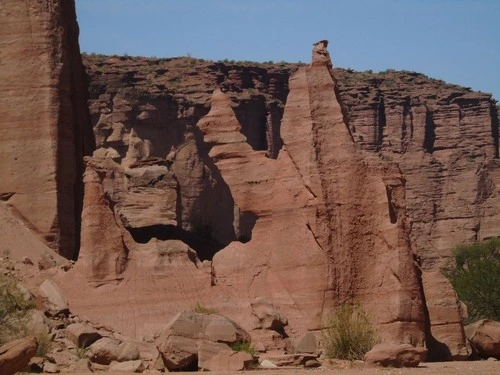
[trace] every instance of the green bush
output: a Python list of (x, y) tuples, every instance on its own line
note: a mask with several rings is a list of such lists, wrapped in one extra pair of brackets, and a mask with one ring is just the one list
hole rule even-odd
[(324, 321), (324, 328), (322, 332), (322, 341), (325, 351), (326, 357), (350, 360), (362, 360), (364, 356), (375, 344), (379, 342), (378, 334), (371, 322), (369, 317), (359, 305), (344, 304), (328, 314)]
[(30, 316), (30, 310), (34, 308), (33, 304), (30, 300), (26, 300), (23, 294), (17, 285), (16, 281), (13, 277), (5, 275), (0, 275), (0, 344), (2, 344), (16, 338), (23, 337), (26, 333), (26, 326)]
[(218, 310), (214, 308), (207, 307), (197, 302), (191, 309), (193, 312), (210, 315), (210, 314), (214, 314), (218, 313)]
[(34, 335), (36, 339), (38, 344), (37, 351), (36, 353), (38, 357), (45, 357), (47, 354), (52, 348), (54, 343), (52, 340), (52, 336), (51, 334), (44, 331), (39, 331), (34, 333)]
[(234, 351), (239, 352), (246, 352), (254, 356), (256, 355), (256, 351), (255, 349), (250, 342), (244, 341), (237, 341), (231, 345), (231, 349)]
[(456, 291), (460, 300), (467, 305), (468, 314), (465, 324), (482, 319), (500, 320), (500, 238), (495, 238), (487, 241), (458, 246), (453, 250), (454, 259), (454, 263), (450, 269), (444, 271), (445, 276), (449, 279), (452, 285)]

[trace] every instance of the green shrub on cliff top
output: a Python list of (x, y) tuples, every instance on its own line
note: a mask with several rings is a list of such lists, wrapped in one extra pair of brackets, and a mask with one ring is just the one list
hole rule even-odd
[(467, 323), (473, 322), (480, 319), (485, 319), (500, 320), (500, 238), (495, 238), (487, 241), (464, 245), (457, 246), (453, 251), (454, 259), (454, 263), (452, 267), (444, 272), (447, 277), (456, 291), (460, 300), (467, 305), (468, 313)]

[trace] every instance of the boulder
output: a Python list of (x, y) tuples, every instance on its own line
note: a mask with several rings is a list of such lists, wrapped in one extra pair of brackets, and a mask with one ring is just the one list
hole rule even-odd
[(207, 361), (203, 362), (203, 370), (214, 371), (238, 371), (246, 369), (254, 360), (253, 356), (249, 353), (245, 352), (221, 351)]
[[(165, 366), (170, 370), (193, 370), (196, 365), (200, 368), (238, 367), (234, 363), (244, 357), (239, 356), (233, 358), (233, 352), (227, 344), (250, 341), (250, 336), (238, 324), (219, 314), (205, 314), (188, 311), (184, 311), (175, 317), (162, 332), (157, 340), (157, 346), (163, 358)], [(220, 359), (213, 363), (209, 361), (220, 355)], [(229, 352), (229, 356), (220, 354)]]
[(272, 363), (278, 367), (287, 367), (291, 366), (295, 367), (299, 366), (303, 366), (310, 361), (316, 360), (318, 356), (317, 354), (300, 353), (290, 354), (271, 354), (266, 354), (265, 358), (262, 358), (262, 364), (266, 360)]
[(365, 366), (370, 367), (380, 366), (385, 367), (394, 367), (398, 368), (403, 367), (417, 367), (419, 363), (426, 359), (427, 349), (420, 347), (415, 347), (409, 344), (402, 344), (382, 343), (374, 346), (364, 357), (365, 362)]
[(108, 338), (101, 338), (89, 346), (88, 350), (87, 355), (91, 362), (103, 365), (109, 365), (113, 361), (117, 361), (119, 352), (119, 347), (117, 343), (113, 340)]
[(45, 362), (43, 366), (43, 372), (48, 373), (59, 373), (60, 371), (57, 366), (56, 364), (49, 362)]
[(68, 372), (77, 373), (91, 373), (90, 366), (90, 361), (86, 358), (82, 358), (69, 366), (68, 371)]
[(141, 373), (143, 372), (145, 368), (143, 362), (140, 360), (132, 360), (130, 361), (112, 363), (109, 368), (109, 371), (117, 371), (132, 372)]
[(308, 332), (300, 339), (298, 341), (295, 346), (295, 351), (298, 353), (316, 353), (318, 348), (317, 346), (317, 342), (315, 334), (312, 332)]
[(38, 345), (36, 339), (33, 337), (26, 337), (28, 338), (17, 339), (1, 346), (0, 347), (0, 374), (5, 375), (11, 375), (21, 370), (27, 366), (31, 358), (35, 355)]
[(98, 340), (102, 338), (101, 334), (96, 331), (95, 329), (88, 325), (83, 323), (76, 323), (69, 325), (66, 329), (66, 337), (70, 339), (78, 348), (85, 348), (89, 346)]
[(500, 360), (500, 322), (483, 319), (469, 325), (465, 326), (465, 333), (468, 340), (481, 358), (487, 358), (492, 357)]
[(131, 342), (125, 341), (119, 345), (119, 350), (117, 360), (120, 362), (132, 361), (137, 360), (140, 358), (140, 350), (138, 346)]
[(260, 366), (263, 368), (269, 369), (272, 368), (277, 368), (278, 366), (271, 361), (267, 359), (260, 361)]
[(162, 332), (158, 340), (160, 344), (166, 341), (171, 336), (179, 336), (192, 339), (204, 339), (212, 341), (228, 343), (233, 343), (238, 341), (242, 342), (246, 342), (250, 341), (250, 337), (248, 333), (236, 323), (221, 315), (217, 314), (205, 314), (188, 311), (184, 311), (175, 316), (172, 320)]
[(177, 370), (183, 370), (192, 368), (192, 366), (196, 364), (198, 353), (197, 340), (180, 336), (170, 336), (167, 340), (159, 343), (158, 348), (163, 358), (164, 364), (170, 371)]
[(53, 281), (49, 280), (45, 280), (39, 287), (39, 293), (42, 298), (45, 311), (48, 315), (55, 316), (62, 314), (67, 314), (69, 311), (69, 306), (67, 301), (59, 287)]
[(209, 366), (209, 362), (212, 358), (221, 353), (233, 353), (233, 351), (227, 344), (214, 342), (206, 340), (203, 340), (198, 343), (198, 368), (204, 370), (210, 370)]
[(160, 354), (158, 350), (156, 345), (153, 343), (146, 342), (142, 341), (126, 341), (127, 344), (130, 344), (138, 348), (140, 358), (147, 361), (156, 361), (156, 360)]
[(265, 329), (269, 329), (277, 331), (282, 331), (288, 323), (287, 318), (279, 312), (279, 311), (269, 300), (265, 298), (260, 297), (251, 302), (252, 312), (258, 319), (259, 321), (260, 328)]

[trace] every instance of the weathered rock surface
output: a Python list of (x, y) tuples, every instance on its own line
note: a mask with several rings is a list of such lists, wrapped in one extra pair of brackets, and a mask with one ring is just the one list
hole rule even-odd
[(102, 338), (101, 334), (99, 333), (92, 327), (83, 323), (75, 323), (69, 325), (66, 329), (66, 337), (72, 341), (78, 348), (85, 348), (89, 346), (98, 340)]
[(318, 345), (317, 341), (316, 336), (313, 332), (308, 332), (296, 342), (295, 347), (295, 352), (298, 353), (316, 353), (318, 350)]
[[(242, 67), (184, 59), (173, 60), (86, 57), (91, 80), (91, 112), (98, 148), (87, 164), (99, 193), (93, 204), (107, 214), (114, 228), (109, 239), (99, 237), (99, 224), (86, 234), (77, 271), (87, 276), (88, 285), (73, 271), (67, 277), (68, 296), (84, 284), (86, 299), (72, 300), (72, 308), (132, 335), (153, 335), (161, 321), (202, 300), (253, 330), (255, 318), (248, 305), (257, 297), (268, 298), (288, 319), (287, 333), (296, 339), (320, 326), (323, 313), (331, 307), (355, 299), (372, 313), (385, 338), (420, 345), (426, 339), (436, 357), (461, 358), (467, 355), (456, 297), (439, 271), (456, 242), (494, 235), (497, 222), (496, 165), (497, 121), (490, 97), (411, 73), (357, 74), (337, 69), (332, 71), (325, 41), (314, 46), (312, 65), (301, 69), (288, 81), (292, 65), (278, 68)], [(467, 223), (481, 221), (481, 235), (464, 237), (445, 234), (456, 217), (464, 218), (459, 201), (469, 201)], [(454, 154), (451, 169), (444, 170), (436, 160), (454, 147), (444, 144), (450, 131), (480, 124), (474, 137), (457, 133), (458, 147), (465, 151)], [(477, 176), (464, 161), (474, 148), (481, 157)], [(117, 304), (125, 306), (119, 319), (111, 319), (108, 313)], [(92, 255), (92, 241), (113, 244)], [(459, 117), (445, 117), (447, 105), (459, 109)], [(444, 194), (438, 181), (449, 181), (450, 191)], [(93, 218), (83, 216), (83, 232)], [(190, 62), (194, 62), (191, 74), (183, 74)], [(100, 300), (99, 305), (89, 304), (89, 299)], [(130, 323), (140, 318), (141, 327)], [(428, 106), (437, 116), (430, 118)], [(167, 294), (171, 303), (162, 303)], [(381, 307), (380, 297), (388, 301)], [(432, 201), (437, 205), (424, 209)]]
[[(89, 136), (85, 130), (86, 112), (79, 95), (83, 93), (72, 2), (51, 1), (46, 5), (3, 2), (1, 14), (9, 14), (0, 31), (7, 41), (0, 78), (14, 93), (0, 101), (0, 113), (4, 119), (2, 155), (5, 177), (31, 164), (37, 173), (19, 173), (0, 184), (0, 194), (24, 221), (51, 246), (68, 257), (77, 257), (79, 214), (83, 205), (80, 255), (76, 268), (60, 278), (73, 309), (135, 336), (152, 335), (163, 321), (195, 302), (207, 301), (250, 329), (254, 318), (249, 304), (257, 297), (268, 298), (289, 320), (288, 333), (295, 338), (320, 327), (323, 314), (331, 307), (354, 300), (363, 304), (388, 338), (420, 345), (425, 335), (432, 352), (456, 359), (466, 354), (456, 297), (439, 271), (446, 262), (453, 244), (497, 235), (499, 215), (498, 114), (490, 96), (433, 81), (415, 73), (353, 76), (350, 71), (332, 70), (326, 41), (315, 43), (311, 65), (290, 76), (297, 67), (245, 66), (181, 59), (87, 58), (91, 97), (90, 108), (97, 148), (86, 162), (84, 203), (79, 177), (84, 170), (82, 156), (89, 153)], [(22, 116), (11, 108), (25, 108), (23, 100), (31, 96), (39, 101), (28, 105)], [(39, 90), (28, 95), (20, 87), (29, 80)], [(15, 146), (21, 139), (32, 152), (19, 153)], [(119, 317), (109, 313), (118, 305), (124, 306)], [(34, 44), (27, 36), (29, 31), (38, 38)], [(19, 67), (19, 55), (28, 63)], [(33, 152), (41, 155), (32, 165)]]
[(36, 340), (33, 336), (28, 338), (18, 339), (10, 342), (1, 346), (0, 347), (0, 373), (3, 375), (12, 375), (17, 372), (20, 371), (27, 366), (31, 358), (35, 355), (38, 345)]
[(50, 280), (46, 280), (40, 285), (39, 290), (40, 296), (42, 299), (43, 304), (45, 308), (45, 312), (50, 315), (55, 316), (61, 314), (67, 314), (69, 311), (69, 307), (68, 302), (63, 293), (59, 287), (56, 283)]
[(372, 367), (372, 366), (393, 367), (399, 368), (402, 367), (417, 367), (419, 363), (425, 361), (428, 350), (422, 347), (415, 347), (409, 344), (398, 344), (382, 343), (374, 346), (365, 356), (365, 366)]
[(115, 340), (108, 338), (101, 338), (89, 346), (86, 356), (90, 359), (91, 362), (97, 363), (103, 365), (109, 365), (113, 361), (117, 361), (119, 355), (120, 349), (118, 344)]
[(112, 363), (109, 368), (109, 371), (116, 371), (131, 372), (142, 373), (144, 370), (144, 365), (142, 361), (140, 360), (132, 360), (130, 361), (120, 362), (116, 363)]
[(208, 370), (222, 370), (241, 369), (253, 358), (246, 356), (236, 355), (228, 345), (237, 342), (250, 342), (250, 336), (240, 326), (221, 315), (215, 314), (204, 314), (188, 311), (184, 311), (176, 316), (161, 332), (156, 342), (166, 367), (170, 370), (191, 370), (195, 367)]
[(422, 273), (423, 293), (428, 308), (430, 358), (449, 358), (464, 359), (467, 355), (456, 296), (448, 282), (440, 272), (450, 259), (452, 247), (459, 244), (498, 236), (499, 218), (498, 186), (500, 182), (498, 165), (498, 112), (490, 95), (454, 85), (445, 85), (442, 81), (430, 80), (424, 75), (413, 72), (388, 72), (380, 74), (346, 72), (345, 76), (339, 80), (339, 94), (345, 109), (352, 136), (363, 149), (378, 153), (382, 158), (397, 163), (405, 179), (406, 201), (406, 214), (411, 224), (410, 237), (411, 245)]
[(259, 323), (258, 324), (259, 328), (264, 329), (268, 329), (277, 331), (281, 331), (288, 325), (288, 321), (286, 317), (281, 314), (277, 308), (268, 300), (264, 298), (256, 298), (251, 304), (252, 312), (257, 318)]
[(200, 369), (210, 371), (238, 371), (243, 370), (247, 368), (251, 365), (254, 360), (253, 356), (250, 354), (245, 352), (221, 351), (199, 365)]
[(487, 358), (492, 357), (500, 360), (500, 323), (489, 320), (481, 320), (465, 326), (465, 333), (469, 341), (477, 353), (482, 358)]
[(93, 137), (90, 131), (85, 73), (81, 61), (78, 43), (78, 29), (73, 1), (51, 0), (40, 2), (21, 2), (14, 0), (7, 0), (0, 3), (0, 47), (2, 54), (0, 65), (0, 114), (0, 150), (1, 166), (0, 197), (10, 205), (17, 216), (50, 247), (66, 257), (76, 259), (78, 252), (82, 188), (81, 175), (83, 171), (82, 156), (91, 151)]

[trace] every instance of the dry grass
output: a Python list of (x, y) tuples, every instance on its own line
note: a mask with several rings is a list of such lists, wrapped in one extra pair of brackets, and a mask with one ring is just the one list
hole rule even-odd
[(325, 351), (327, 357), (349, 360), (358, 360), (363, 359), (364, 355), (379, 341), (378, 335), (368, 316), (359, 305), (353, 305), (345, 304), (328, 314), (324, 321), (324, 327), (322, 335), (322, 341)]

